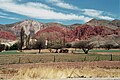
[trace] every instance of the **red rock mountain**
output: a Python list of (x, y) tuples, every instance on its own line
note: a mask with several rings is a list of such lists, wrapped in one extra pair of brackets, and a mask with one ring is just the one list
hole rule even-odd
[(13, 33), (5, 31), (0, 31), (0, 39), (3, 38), (1, 39), (12, 40), (16, 40), (16, 37)]
[(102, 20), (93, 19), (84, 24), (65, 25), (57, 23), (43, 23), (36, 21), (31, 20), (27, 20), (15, 23), (14, 24), (0, 25), (0, 31), (1, 29), (0, 38), (1, 38), (14, 40), (16, 36), (19, 37), (19, 35), (21, 27), (24, 27), (25, 33), (25, 34), (29, 35), (27, 34), (30, 34), (32, 38), (33, 34), (35, 38), (39, 38), (42, 34), (43, 35), (48, 39), (53, 40), (59, 39), (57, 40), (63, 40), (63, 39), (67, 42), (69, 42), (77, 40), (83, 40), (91, 38), (95, 36), (106, 37), (104, 36), (113, 35), (120, 36), (120, 20), (112, 20), (114, 21)]
[(115, 30), (115, 34), (120, 36), (120, 28), (119, 28)]
[(62, 40), (63, 42), (63, 38), (66, 42), (69, 42), (73, 40), (73, 38), (72, 31), (69, 29), (64, 27), (52, 26), (53, 27), (48, 27), (39, 31), (35, 34), (35, 38), (37, 38), (37, 39), (41, 36), (43, 36), (47, 39), (52, 41), (57, 40)]
[(63, 27), (59, 27), (55, 26), (51, 27), (46, 27), (46, 28), (41, 30), (36, 33), (35, 38), (38, 38), (43, 35), (43, 37), (44, 35), (46, 39), (53, 40), (57, 40), (57, 39), (61, 40), (65, 39), (66, 42), (69, 42), (77, 40), (84, 40), (89, 39), (95, 36), (99, 36), (98, 35), (102, 37), (103, 37), (110, 35), (114, 35), (112, 34), (117, 35), (119, 36), (120, 32), (120, 29), (113, 30), (113, 29), (103, 26), (96, 26), (96, 27), (88, 25), (82, 25), (80, 26), (79, 26), (74, 29), (71, 29), (73, 30)]
[(102, 26), (98, 26), (94, 27), (89, 25), (83, 25), (76, 27), (76, 28), (73, 33), (74, 35), (74, 37), (75, 35), (77, 39), (78, 38), (80, 40), (85, 40), (90, 38), (94, 36), (100, 35), (102, 37), (109, 35), (115, 34), (115, 30), (113, 30), (109, 28)]

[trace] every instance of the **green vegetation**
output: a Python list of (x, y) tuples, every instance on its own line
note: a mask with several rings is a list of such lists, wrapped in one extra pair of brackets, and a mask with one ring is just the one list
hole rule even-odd
[(35, 49), (39, 49), (39, 54), (41, 51), (41, 50), (45, 48), (45, 42), (44, 37), (43, 39), (42, 37), (38, 39), (34, 46)]
[(24, 52), (19, 52), (16, 50), (8, 50), (10, 51), (6, 51), (0, 52), (0, 54), (19, 54)]
[(24, 33), (25, 33), (23, 28), (22, 26), (20, 33), (20, 49), (22, 53), (22, 48), (24, 45)]
[(10, 50), (19, 50), (19, 47), (20, 43), (17, 43), (13, 44), (11, 47), (10, 45)]
[(93, 49), (94, 48), (94, 44), (89, 41), (78, 41), (80, 42), (76, 42), (73, 46), (74, 48), (78, 48), (83, 50), (85, 54), (88, 54), (89, 50)]
[(53, 44), (55, 45), (51, 46), (52, 49), (56, 49), (55, 53), (58, 53), (58, 50), (62, 48), (62, 45), (60, 44)]
[(112, 50), (113, 49), (109, 50), (90, 50), (90, 52), (120, 52), (120, 50), (118, 49), (114, 50), (116, 49)]
[[(101, 49), (94, 49), (89, 51), (90, 52), (109, 52), (107, 53), (112, 52), (120, 52), (120, 49), (113, 49), (109, 50), (103, 49), (99, 50)], [(79, 49), (75, 50), (72, 50), (78, 53), (83, 53), (83, 51), (81, 49), (77, 50)]]
[(4, 50), (5, 49), (5, 45), (4, 44), (0, 44), (0, 52)]

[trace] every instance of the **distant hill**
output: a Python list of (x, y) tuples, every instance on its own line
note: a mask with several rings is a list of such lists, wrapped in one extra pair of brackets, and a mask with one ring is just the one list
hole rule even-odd
[(13, 33), (5, 31), (0, 31), (0, 39), (4, 39), (13, 41), (16, 40), (16, 37)]
[(58, 27), (65, 27), (67, 26), (60, 23), (49, 22), (51, 23), (46, 23), (46, 26), (49, 27), (57, 26)]
[(120, 27), (120, 20), (115, 20), (111, 21), (107, 20), (101, 20), (93, 19), (91, 20), (84, 24), (86, 24), (92, 26), (103, 26), (113, 29), (118, 29), (116, 28)]
[(110, 24), (116, 26), (120, 28), (120, 20), (114, 20), (109, 23)]
[[(12, 33), (13, 31), (16, 36), (19, 36), (20, 31), (21, 27), (23, 27), (26, 35), (30, 35), (28, 34), (33, 35), (36, 33), (36, 32), (45, 27), (44, 24), (37, 21), (30, 20), (26, 20), (18, 23), (15, 23), (13, 26), (9, 25), (11, 26), (10, 31), (11, 29)], [(8, 25), (7, 24), (7, 26), (8, 26)]]
[(5, 29), (5, 25), (0, 24), (0, 31)]
[[(78, 24), (66, 25), (58, 23), (50, 22), (52, 23), (42, 23), (37, 21), (31, 20), (26, 20), (18, 22), (12, 24), (8, 24), (4, 25), (0, 24), (0, 31), (6, 32), (5, 34), (9, 36), (6, 38), (2, 35), (5, 33), (2, 33), (0, 34), (1, 38), (0, 36), (1, 40), (3, 38), (7, 39), (9, 38), (11, 39), (10, 35), (7, 34), (9, 33), (11, 34), (14, 35), (14, 37), (19, 37), (20, 35), (20, 29), (23, 27), (25, 31), (26, 36), (27, 35), (31, 35), (32, 38), (37, 38), (37, 39), (42, 35), (44, 35), (47, 39), (49, 38), (54, 40), (56, 39), (63, 40), (65, 36), (65, 41), (67, 42), (71, 42), (77, 40), (84, 40), (96, 37), (96, 36), (100, 37), (99, 36), (103, 38), (110, 35), (120, 36), (120, 20), (115, 20), (111, 21), (107, 20), (101, 20), (93, 19), (84, 24)], [(16, 38), (12, 39), (14, 40)]]
[(72, 29), (70, 30), (74, 29), (79, 26), (83, 24), (79, 24), (75, 23), (77, 24), (67, 25), (67, 28)]
[(61, 41), (66, 40), (64, 41), (69, 42), (73, 41), (73, 37), (72, 32), (70, 29), (63, 27), (53, 26), (49, 26), (51, 27), (47, 27), (39, 31), (35, 34), (35, 38), (39, 39), (40, 36), (43, 36), (50, 41), (55, 41), (56, 40)]
[(76, 27), (76, 29), (74, 31), (74, 37), (75, 35), (77, 39), (78, 38), (80, 40), (85, 40), (91, 38), (91, 37), (99, 35), (103, 37), (107, 35), (111, 35), (116, 33), (115, 32), (114, 30), (103, 26), (99, 26), (95, 27), (88, 25), (83, 25)]

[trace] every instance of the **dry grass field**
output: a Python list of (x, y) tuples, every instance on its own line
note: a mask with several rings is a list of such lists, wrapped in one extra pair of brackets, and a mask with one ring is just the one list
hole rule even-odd
[(53, 53), (41, 52), (40, 54), (36, 53), (38, 54), (34, 53), (29, 53), (28, 55), (28, 52), (24, 53), (10, 54), (0, 54), (0, 63), (1, 65), (8, 64), (18, 64), (33, 63), (37, 63), (42, 62), (40, 63), (53, 62), (77, 62), (90, 61), (88, 62), (93, 61), (120, 61), (120, 55), (103, 54), (93, 53), (92, 52), (88, 54), (80, 53), (74, 53), (76, 54), (68, 53)]
[(71, 78), (120, 78), (120, 62), (118, 61), (97, 61), (95, 62), (63, 62), (41, 63), (37, 63), (21, 64), (17, 64), (1, 65), (0, 68), (0, 77), (3, 79), (7, 78), (13, 80), (33, 80), (50, 79), (54, 79)]
[(38, 68), (23, 68), (19, 70), (17, 74), (15, 74), (15, 76), (10, 80), (28, 80), (32, 79), (30, 80), (35, 79), (55, 79), (70, 78), (111, 78), (109, 77), (113, 78), (116, 77), (120, 77), (120, 69), (108, 69), (94, 68), (95, 69), (85, 67), (83, 68), (56, 68), (40, 67)]
[[(89, 54), (85, 54), (79, 51), (78, 52), (80, 53), (51, 53), (47, 50), (42, 50), (42, 51), (39, 55), (38, 52), (37, 54), (38, 50), (25, 50), (21, 53), (13, 51), (15, 52), (6, 53), (8, 52), (6, 52), (0, 53), (0, 79), (4, 80), (8, 79), (13, 80), (36, 80), (53, 79), (58, 79), (81, 78), (120, 78), (120, 54), (118, 49), (116, 52), (101, 52), (104, 51), (104, 50), (96, 52), (95, 50), (90, 52)], [(112, 51), (114, 51), (113, 49)]]

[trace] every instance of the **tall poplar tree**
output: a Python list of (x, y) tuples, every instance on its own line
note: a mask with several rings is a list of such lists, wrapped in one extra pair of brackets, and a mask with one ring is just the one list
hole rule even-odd
[(22, 53), (22, 48), (24, 45), (24, 30), (22, 26), (20, 33), (20, 50)]

